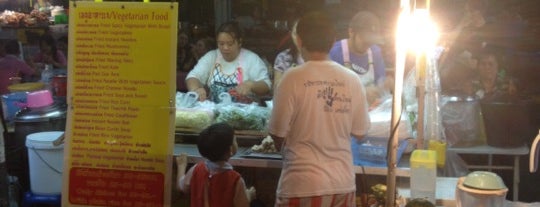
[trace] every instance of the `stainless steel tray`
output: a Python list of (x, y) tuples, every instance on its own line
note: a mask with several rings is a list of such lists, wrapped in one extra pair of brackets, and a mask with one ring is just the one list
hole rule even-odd
[(250, 150), (246, 150), (241, 156), (241, 157), (248, 158), (265, 159), (273, 159), (280, 160), (282, 159), (282, 155), (277, 153), (260, 153), (254, 152)]

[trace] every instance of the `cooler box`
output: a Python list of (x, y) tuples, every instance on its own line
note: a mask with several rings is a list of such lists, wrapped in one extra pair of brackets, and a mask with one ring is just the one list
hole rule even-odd
[[(367, 137), (359, 141), (352, 137), (351, 148), (353, 156), (353, 163), (358, 166), (381, 167), (387, 167), (387, 151), (388, 139), (384, 138), (379, 138)], [(396, 155), (396, 160), (398, 165), (402, 155), (407, 147), (409, 141), (405, 140), (398, 140), (398, 149)]]
[(26, 139), (26, 145), (28, 149), (30, 180), (30, 188), (33, 193), (37, 194), (46, 195), (61, 194), (62, 188), (63, 155), (63, 145), (55, 146), (53, 145), (53, 141), (60, 137), (65, 132), (61, 131), (49, 131), (47, 132), (41, 132), (29, 134)]

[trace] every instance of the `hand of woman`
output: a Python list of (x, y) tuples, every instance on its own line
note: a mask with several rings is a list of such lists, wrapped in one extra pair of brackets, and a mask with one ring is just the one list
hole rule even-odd
[(252, 89), (254, 83), (251, 81), (245, 81), (245, 82), (240, 85), (239, 84), (236, 88), (237, 93), (244, 96), (248, 95), (252, 93), (251, 89)]
[(207, 98), (207, 93), (204, 87), (199, 87), (201, 88), (198, 88), (192, 91), (197, 93), (199, 97), (199, 101), (205, 101)]

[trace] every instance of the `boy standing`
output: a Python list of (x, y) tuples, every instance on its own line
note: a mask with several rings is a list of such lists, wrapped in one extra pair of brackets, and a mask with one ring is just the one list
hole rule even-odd
[(241, 176), (238, 172), (234, 171), (232, 165), (228, 163), (229, 158), (235, 154), (237, 149), (236, 139), (234, 135), (234, 130), (227, 123), (218, 123), (210, 126), (201, 132), (197, 142), (197, 146), (200, 154), (207, 159), (205, 162), (200, 162), (191, 167), (187, 173), (185, 173), (187, 164), (187, 154), (182, 154), (176, 157), (176, 162), (178, 167), (177, 184), (177, 188), (181, 191), (190, 194), (191, 202), (191, 207), (212, 206), (223, 206), (248, 207), (251, 200), (255, 198), (255, 188), (246, 189), (245, 183)]

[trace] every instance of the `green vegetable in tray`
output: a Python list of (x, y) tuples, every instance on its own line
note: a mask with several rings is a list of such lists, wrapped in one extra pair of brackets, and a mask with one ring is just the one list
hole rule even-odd
[(216, 122), (226, 122), (231, 125), (234, 129), (239, 130), (253, 130), (262, 131), (266, 130), (266, 125), (268, 118), (270, 114), (269, 109), (262, 107), (250, 105), (245, 106), (243, 105), (231, 105), (222, 107), (218, 111), (219, 115), (216, 119)]

